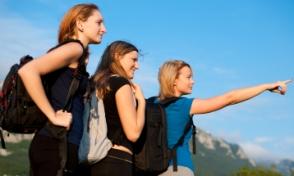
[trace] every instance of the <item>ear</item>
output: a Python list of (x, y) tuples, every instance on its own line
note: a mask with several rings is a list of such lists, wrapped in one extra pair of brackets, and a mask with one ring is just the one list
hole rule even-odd
[(173, 86), (176, 86), (177, 84), (177, 77), (174, 81)]
[(79, 31), (83, 32), (84, 30), (84, 26), (83, 21), (79, 20), (77, 20), (76, 24)]
[(117, 51), (116, 53), (115, 51), (114, 58), (116, 60), (120, 60), (122, 58)]

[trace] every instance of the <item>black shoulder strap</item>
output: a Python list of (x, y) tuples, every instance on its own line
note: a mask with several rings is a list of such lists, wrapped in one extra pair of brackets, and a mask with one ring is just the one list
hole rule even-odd
[(192, 121), (192, 147), (193, 151), (192, 149), (194, 155), (195, 153), (196, 155), (196, 134), (197, 132), (196, 127)]
[(1, 145), (3, 149), (6, 149), (6, 147), (5, 143), (2, 129), (0, 129), (0, 133)]
[(190, 117), (189, 121), (186, 123), (183, 134), (181, 136), (177, 142), (173, 147), (172, 149), (176, 149), (178, 147), (183, 144), (185, 136), (186, 136), (190, 129), (193, 124), (194, 127), (193, 122), (193, 121), (191, 117)]
[[(170, 97), (163, 100), (160, 100), (159, 103), (161, 105), (164, 107), (166, 107), (170, 104), (178, 100), (180, 98), (178, 97)], [(155, 102), (158, 98), (157, 96), (153, 96), (149, 98), (146, 100), (149, 102)]]
[(83, 49), (84, 53), (86, 49), (85, 47), (84, 49), (84, 47), (80, 40), (73, 39), (70, 39), (66, 40), (58, 44), (52, 48), (47, 51), (49, 52), (61, 46), (71, 42), (75, 42), (80, 44)]
[(68, 93), (66, 97), (65, 106), (64, 104), (63, 110), (70, 111), (72, 104), (72, 99), (77, 90), (79, 86), (80, 80), (78, 78), (74, 77), (73, 76), (73, 80), (71, 82)]
[(182, 135), (177, 142), (173, 147), (170, 152), (171, 152), (171, 158), (173, 161), (173, 171), (177, 171), (177, 148), (181, 145), (183, 144), (185, 136), (186, 136), (189, 131), (192, 125), (192, 142), (193, 150), (193, 154), (196, 154), (196, 142), (195, 138), (196, 132), (196, 126), (194, 125), (192, 117), (191, 116), (189, 120), (186, 124), (184, 131)]

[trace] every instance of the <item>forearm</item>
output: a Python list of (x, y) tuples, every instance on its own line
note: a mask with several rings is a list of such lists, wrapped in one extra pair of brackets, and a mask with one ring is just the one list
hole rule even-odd
[(230, 99), (229, 104), (236, 104), (250, 99), (256, 96), (257, 96), (270, 88), (271, 87), (267, 84), (262, 84), (257, 86), (246, 88), (234, 90), (228, 93), (227, 94), (229, 101)]
[(40, 109), (48, 118), (51, 122), (52, 121), (55, 116), (55, 112), (51, 105), (50, 104), (47, 97), (46, 96), (40, 75), (39, 75), (32, 70), (29, 70), (25, 68), (21, 68), (18, 73), (21, 78), (26, 89), (28, 93), (32, 99)]
[(138, 101), (138, 106), (136, 114), (137, 114), (136, 122), (138, 131), (141, 135), (141, 133), (145, 123), (145, 108), (146, 104), (145, 100), (141, 100), (143, 101)]

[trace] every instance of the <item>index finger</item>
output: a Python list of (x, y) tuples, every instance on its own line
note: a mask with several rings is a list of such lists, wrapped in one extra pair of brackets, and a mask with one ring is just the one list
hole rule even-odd
[(285, 84), (289, 84), (289, 83), (293, 82), (293, 79), (288, 79), (290, 80), (287, 80), (286, 79)]

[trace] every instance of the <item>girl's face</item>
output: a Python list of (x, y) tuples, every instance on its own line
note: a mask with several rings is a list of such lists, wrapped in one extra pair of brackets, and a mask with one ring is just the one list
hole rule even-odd
[(98, 10), (96, 10), (92, 12), (92, 14), (86, 21), (82, 22), (81, 23), (82, 27), (80, 28), (83, 30), (83, 34), (88, 38), (89, 42), (90, 43), (94, 43), (98, 44), (101, 43), (102, 39), (102, 37), (106, 31), (106, 28), (103, 22), (103, 18), (101, 14)]
[(137, 70), (139, 68), (138, 59), (138, 52), (136, 51), (132, 51), (128, 53), (121, 57), (119, 61), (121, 65), (126, 73), (129, 79), (133, 79), (135, 70)]
[(192, 70), (187, 66), (186, 66), (181, 69), (180, 68), (179, 74), (174, 83), (175, 94), (177, 95), (181, 95), (190, 94), (192, 93), (192, 89), (194, 82), (194, 81), (192, 77)]

